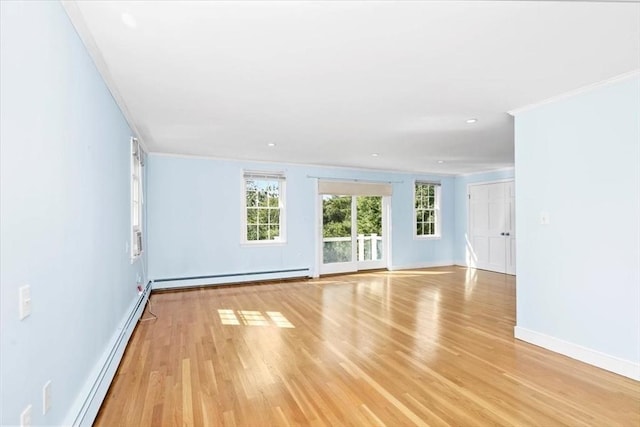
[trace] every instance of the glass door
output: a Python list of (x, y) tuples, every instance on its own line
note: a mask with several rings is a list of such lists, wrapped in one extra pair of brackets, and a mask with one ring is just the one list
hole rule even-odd
[(385, 243), (383, 233), (383, 196), (356, 196), (356, 207), (357, 249), (357, 269), (360, 270), (380, 268), (386, 267), (385, 254)]
[(320, 274), (327, 274), (349, 272), (368, 269), (385, 268), (387, 247), (386, 238), (384, 231), (386, 227), (386, 198), (381, 196), (362, 196), (328, 195), (324, 194), (322, 198), (322, 229), (321, 252), (322, 256), (320, 270)]
[(322, 195), (322, 215), (323, 219), (322, 236), (322, 274), (355, 271), (357, 269), (354, 262), (355, 247), (353, 243), (353, 223), (355, 218), (352, 214), (352, 207), (353, 197), (340, 195)]

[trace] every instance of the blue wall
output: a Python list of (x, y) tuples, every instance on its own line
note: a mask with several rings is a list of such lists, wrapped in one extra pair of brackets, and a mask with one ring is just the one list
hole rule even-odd
[[(560, 340), (570, 346), (575, 345), (629, 362), (640, 375), (640, 78), (634, 77), (518, 114), (515, 121), (516, 185), (517, 269), (517, 326), (523, 331)], [(550, 225), (540, 225), (540, 212), (549, 212)]]
[[(138, 299), (135, 286), (139, 278), (146, 282), (143, 258), (132, 264), (127, 249), (130, 239), (129, 138), (131, 131), (58, 2), (0, 2), (1, 79), (0, 214), (0, 349), (0, 425), (18, 425), (20, 411), (33, 404), (33, 425), (56, 425), (72, 422), (121, 326)], [(640, 361), (640, 143), (640, 81), (636, 78), (519, 114), (516, 119), (518, 271), (517, 328), (557, 339), (638, 365)], [(514, 170), (450, 177), (307, 166), (151, 155), (147, 163), (147, 242), (150, 279), (315, 267), (316, 205), (314, 176), (393, 182), (392, 211), (392, 267), (396, 269), (464, 262), (468, 184), (513, 178)], [(283, 170), (287, 176), (287, 244), (257, 248), (240, 244), (242, 170)], [(442, 239), (420, 241), (413, 236), (413, 183), (415, 179), (442, 181)], [(32, 285), (33, 315), (18, 321), (18, 288), (26, 283)], [(42, 386), (50, 379), (53, 385), (53, 405), (48, 415), (41, 415)], [(551, 225), (539, 226), (540, 211), (550, 212)]]
[(514, 179), (514, 168), (509, 169), (466, 175), (456, 176), (454, 183), (454, 240), (453, 244), (454, 252), (454, 260), (457, 265), (466, 265), (467, 234), (468, 232), (468, 185), (478, 183), (498, 181), (510, 179)]
[[(330, 168), (311, 167), (265, 163), (256, 163), (157, 155), (150, 155), (148, 164), (149, 190), (148, 194), (150, 273), (151, 279), (161, 279), (315, 267), (316, 193), (314, 176), (394, 182), (392, 201), (392, 264), (394, 268), (452, 263), (454, 225), (453, 219), (453, 178)], [(242, 212), (241, 191), (243, 169), (285, 171), (287, 178), (287, 244), (263, 247), (244, 246), (240, 245)], [(438, 240), (414, 240), (413, 235), (413, 181), (417, 179), (436, 179), (442, 181), (442, 211), (443, 223), (442, 238)], [(212, 280), (204, 280), (182, 284), (206, 283)]]
[[(130, 241), (129, 139), (131, 132), (60, 4), (56, 2), (1, 2), (0, 47), (1, 158), (0, 201), (1, 358), (0, 373), (1, 380), (0, 425), (18, 425), (21, 411), (29, 404), (33, 404), (32, 425), (60, 425), (73, 418), (79, 400), (86, 396), (87, 384), (128, 310), (137, 297), (136, 280), (142, 269), (139, 261), (132, 265), (124, 246)], [(32, 314), (22, 321), (18, 320), (18, 287), (31, 284)], [(42, 415), (42, 386), (52, 379), (52, 407), (47, 415)]]

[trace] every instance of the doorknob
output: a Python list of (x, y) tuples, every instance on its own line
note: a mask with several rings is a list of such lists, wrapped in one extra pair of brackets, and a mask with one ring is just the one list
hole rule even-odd
[(499, 234), (502, 236), (505, 236), (505, 233), (503, 232)]
[(510, 236), (510, 234), (511, 233), (507, 232), (503, 234), (506, 236)]

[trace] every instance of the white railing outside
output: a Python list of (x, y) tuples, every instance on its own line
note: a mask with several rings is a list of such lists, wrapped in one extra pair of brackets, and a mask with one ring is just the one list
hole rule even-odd
[[(323, 239), (323, 263), (344, 262), (349, 262), (351, 259), (351, 237), (329, 237)], [(360, 233), (357, 237), (357, 255), (358, 261), (362, 261), (377, 260), (382, 258), (382, 237), (375, 234), (365, 235)]]

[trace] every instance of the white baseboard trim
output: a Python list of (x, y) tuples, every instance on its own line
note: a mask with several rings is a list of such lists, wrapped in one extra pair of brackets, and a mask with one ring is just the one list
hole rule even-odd
[(109, 342), (104, 352), (90, 374), (67, 415), (63, 425), (74, 426), (91, 426), (95, 420), (101, 405), (106, 395), (120, 363), (129, 340), (142, 314), (151, 291), (151, 283), (149, 282), (141, 295), (135, 299), (127, 310), (121, 322)]
[(161, 290), (187, 288), (214, 285), (219, 285), (243, 283), (270, 280), (287, 279), (309, 277), (309, 269), (297, 269), (293, 271), (271, 272), (267, 272), (259, 274), (248, 273), (244, 274), (238, 274), (222, 275), (218, 277), (213, 276), (200, 278), (192, 278), (169, 280), (164, 280), (158, 281), (158, 279), (153, 281), (153, 290)]
[(444, 260), (446, 261), (429, 262), (401, 265), (395, 265), (390, 267), (389, 270), (390, 271), (406, 270), (427, 268), (440, 267), (445, 267), (454, 265), (454, 262), (451, 260)]
[(538, 332), (521, 327), (515, 325), (514, 330), (515, 338), (561, 354), (586, 363), (615, 373), (635, 380), (640, 381), (640, 363), (626, 360), (610, 355), (576, 344)]

